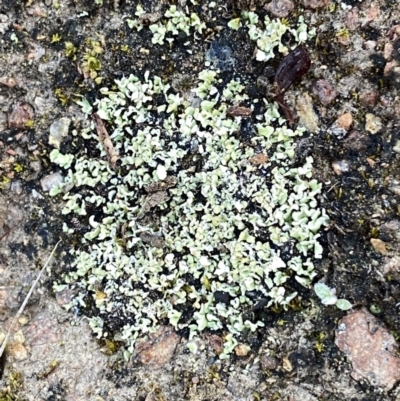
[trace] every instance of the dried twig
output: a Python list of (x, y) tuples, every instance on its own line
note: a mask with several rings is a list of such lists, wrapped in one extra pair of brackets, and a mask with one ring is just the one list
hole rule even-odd
[(61, 239), (55, 246), (52, 251), (49, 257), (39, 273), (37, 278), (36, 279), (33, 283), (30, 289), (21, 306), (13, 320), (4, 339), (0, 349), (0, 357), (2, 356), (5, 349), (12, 330), (20, 316), (21, 316), (24, 310), (27, 303), (33, 292), (35, 287), (39, 281), (44, 271), (48, 265), (57, 247), (61, 241)]
[(98, 135), (101, 142), (107, 155), (107, 159), (111, 168), (115, 168), (116, 163), (119, 158), (119, 156), (115, 150), (109, 135), (107, 131), (103, 121), (96, 112), (92, 116), (95, 123)]

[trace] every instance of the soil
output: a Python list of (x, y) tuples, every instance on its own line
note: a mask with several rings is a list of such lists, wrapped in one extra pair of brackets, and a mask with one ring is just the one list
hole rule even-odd
[[(239, 15), (241, 9), (252, 8), (263, 17), (267, 12), (263, 7), (269, 2), (240, 0), (216, 1), (215, 8), (200, 0), (196, 6), (185, 0), (177, 2), (198, 14), (208, 27), (187, 53), (183, 44), (188, 39), (182, 34), (171, 47), (152, 44), (150, 30), (134, 31), (127, 26), (126, 18), (133, 18), (137, 2), (126, 0), (103, 1), (101, 5), (92, 0), (41, 1), (3, 0), (0, 4), (0, 320), (3, 337), (40, 270), (58, 241), (62, 239), (49, 269), (12, 331), (7, 351), (1, 359), (1, 400), (110, 400), (203, 400), (367, 401), (400, 400), (400, 387), (385, 388), (362, 374), (353, 380), (351, 360), (335, 344), (335, 332), (341, 319), (349, 313), (322, 304), (313, 292), (301, 287), (299, 299), (287, 311), (276, 308), (267, 312), (266, 326), (243, 338), (243, 343), (228, 360), (220, 360), (217, 356), (221, 338), (210, 333), (204, 333), (196, 355), (187, 352), (185, 336), (164, 328), (153, 337), (145, 339), (129, 362), (124, 361), (120, 345), (112, 341), (98, 341), (90, 331), (85, 316), (62, 309), (68, 294), (55, 297), (52, 288), (54, 273), (67, 269), (70, 263), (68, 252), (76, 240), (62, 234), (62, 198), (50, 198), (41, 181), (59, 170), (48, 159), (53, 146), (49, 141), (49, 130), (52, 123), (65, 117), (71, 120), (65, 146), (71, 146), (71, 130), (81, 128), (86, 119), (76, 102), (82, 96), (93, 102), (100, 87), (112, 85), (113, 80), (134, 73), (143, 75), (144, 71), (170, 79), (185, 75), (190, 82), (204, 67), (204, 55), (213, 41), (230, 45), (235, 61), (235, 72), (254, 78), (254, 87), (246, 89), (273, 99), (273, 79), (268, 78), (271, 69), (277, 70), (282, 54), (269, 64), (257, 62), (253, 57), (255, 45), (244, 32), (226, 29), (227, 21)], [(325, 257), (317, 263), (317, 279), (336, 289), (338, 297), (348, 299), (356, 310), (368, 310), (396, 340), (400, 337), (400, 91), (400, 10), (396, 0), (295, 1), (287, 20), (295, 22), (300, 14), (318, 33), (305, 44), (312, 60), (311, 69), (286, 92), (285, 100), (294, 115), (295, 123), (306, 127), (308, 133), (296, 144), (298, 162), (309, 156), (314, 157), (314, 177), (325, 185), (319, 203), (326, 209), (331, 221), (322, 236)], [(173, 2), (154, 2), (143, 0), (142, 6), (153, 13), (162, 12)], [(96, 72), (85, 70), (85, 57), (93, 53), (100, 65)], [(267, 87), (256, 86), (259, 77), (267, 81)], [(72, 43), (69, 54), (65, 43)]]

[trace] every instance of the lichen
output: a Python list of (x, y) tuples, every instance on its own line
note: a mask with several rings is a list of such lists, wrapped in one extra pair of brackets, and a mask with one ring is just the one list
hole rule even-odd
[[(64, 183), (52, 191), (52, 195), (63, 193), (64, 215), (77, 215), (88, 227), (78, 246), (70, 251), (74, 259), (70, 270), (55, 283), (55, 290), (71, 287), (76, 295), (69, 307), (85, 308), (94, 304), (96, 313), (90, 318), (90, 326), (97, 337), (125, 343), (128, 351), (132, 353), (137, 337), (156, 330), (161, 321), (167, 321), (177, 329), (188, 328), (190, 333), (189, 349), (196, 350), (195, 337), (204, 330), (225, 330), (225, 346), (220, 358), (226, 358), (238, 343), (237, 339), (243, 332), (254, 331), (264, 323), (248, 313), (260, 301), (267, 307), (288, 305), (296, 295), (288, 281), (291, 277), (308, 287), (315, 275), (313, 259), (322, 257), (322, 248), (318, 240), (320, 230), (328, 221), (325, 211), (317, 205), (322, 185), (312, 178), (312, 157), (308, 157), (302, 165), (294, 164), (296, 138), (303, 134), (303, 130), (287, 128), (285, 120), (280, 117), (276, 103), (269, 103), (264, 99), (264, 112), (249, 120), (251, 136), (241, 137), (241, 126), (247, 117), (233, 116), (226, 111), (241, 102), (247, 102), (252, 113), (260, 99), (249, 100), (243, 89), (247, 83), (236, 77), (223, 85), (218, 70), (206, 69), (200, 72), (197, 85), (191, 89), (190, 96), (175, 91), (168, 82), (147, 72), (141, 77), (131, 75), (115, 81), (115, 87), (100, 89), (102, 95), (93, 105), (84, 99), (79, 103), (88, 114), (95, 110), (97, 117), (107, 122), (114, 151), (118, 154), (120, 165), (114, 169), (107, 161), (107, 150), (98, 136), (93, 121), (83, 131), (74, 133), (94, 143), (101, 157), (63, 155), (59, 150), (51, 152), (51, 160), (67, 171)], [(171, 8), (166, 18), (178, 27), (182, 16)], [(73, 235), (75, 228), (67, 220), (63, 231)], [(246, 13), (250, 26), (257, 23), (255, 13)], [(260, 48), (267, 57), (271, 56), (274, 46)], [(275, 34), (279, 44), (282, 29)], [(282, 257), (283, 248), (290, 256)], [(255, 36), (260, 38), (256, 30), (252, 28)]]

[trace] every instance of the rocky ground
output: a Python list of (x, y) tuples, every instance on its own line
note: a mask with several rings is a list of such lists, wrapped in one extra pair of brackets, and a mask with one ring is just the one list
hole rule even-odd
[[(216, 1), (214, 7), (200, 0), (196, 6), (187, 2), (209, 26), (185, 60), (179, 62), (180, 47), (152, 45), (148, 31), (131, 31), (124, 20), (134, 16), (137, 2), (120, 0), (97, 3), (91, 0), (45, 1), (2, 0), (0, 7), (0, 340), (11, 328), (11, 337), (2, 362), (0, 400), (147, 400), (283, 400), (287, 401), (320, 400), (400, 400), (400, 362), (396, 342), (400, 336), (400, 119), (400, 10), (396, 0), (335, 1), (331, 0)], [(330, 225), (323, 235), (324, 257), (317, 265), (318, 280), (322, 280), (353, 304), (352, 311), (344, 312), (332, 306), (323, 306), (312, 291), (303, 290), (302, 297), (286, 311), (279, 309), (269, 311), (268, 324), (238, 346), (229, 360), (218, 359), (222, 338), (212, 333), (205, 333), (198, 345), (200, 350), (196, 355), (188, 353), (185, 338), (167, 326), (140, 342), (129, 363), (124, 361), (117, 343), (95, 340), (84, 317), (64, 311), (65, 298), (52, 294), (52, 272), (68, 267), (67, 253), (75, 241), (62, 233), (61, 200), (47, 195), (59, 169), (50, 162), (49, 153), (59, 141), (69, 142), (72, 130), (81, 127), (85, 118), (76, 102), (81, 94), (95, 100), (99, 86), (96, 81), (100, 76), (105, 84), (130, 73), (149, 70), (163, 77), (196, 74), (203, 68), (204, 54), (214, 40), (224, 39), (232, 47), (237, 69), (252, 75), (258, 84), (279, 64), (261, 65), (253, 59), (254, 45), (239, 32), (226, 34), (227, 22), (249, 7), (261, 15), (282, 16), (291, 20), (303, 15), (308, 24), (316, 28), (316, 36), (306, 43), (312, 62), (310, 70), (288, 90), (285, 99), (295, 116), (295, 124), (306, 128), (307, 134), (297, 143), (298, 158), (312, 155), (314, 159), (314, 176), (325, 185), (320, 201), (330, 217)], [(63, 239), (47, 271), (15, 326), (9, 327), (31, 285), (59, 239)], [(168, 4), (144, 1), (143, 6), (155, 18)], [(264, 90), (267, 95), (274, 90), (271, 79)], [(186, 0), (180, 0), (177, 5), (186, 7)]]

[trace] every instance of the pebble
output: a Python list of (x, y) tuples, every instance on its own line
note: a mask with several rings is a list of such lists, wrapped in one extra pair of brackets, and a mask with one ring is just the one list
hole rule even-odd
[(315, 133), (319, 131), (318, 122), (319, 122), (318, 117), (314, 111), (311, 97), (307, 94), (303, 94), (297, 98), (296, 104), (296, 108), (299, 119), (299, 125), (305, 128), (310, 132)]
[(366, 150), (368, 146), (369, 139), (367, 135), (362, 134), (359, 132), (354, 130), (350, 132), (350, 133), (344, 141), (344, 146), (348, 149), (358, 152)]
[(264, 6), (264, 9), (268, 11), (274, 16), (280, 18), (284, 18), (288, 16), (292, 11), (294, 8), (294, 4), (292, 1), (288, 0), (272, 0), (271, 2)]
[(353, 31), (357, 29), (358, 23), (358, 11), (356, 8), (352, 8), (354, 9), (348, 11), (346, 16), (345, 23), (347, 28), (351, 31)]
[(382, 240), (375, 238), (371, 238), (370, 240), (371, 244), (375, 250), (377, 252), (383, 255), (387, 254), (386, 244)]
[(67, 137), (69, 128), (71, 121), (72, 120), (66, 117), (63, 117), (58, 120), (53, 122), (50, 127), (49, 144), (52, 145), (58, 149), (60, 148), (60, 145), (63, 139), (63, 138)]
[(386, 390), (390, 390), (400, 379), (400, 359), (394, 355), (396, 348), (396, 342), (392, 335), (389, 331), (382, 327), (379, 321), (371, 314), (367, 310), (363, 309), (350, 313), (340, 320), (335, 333), (335, 343), (338, 348), (346, 354), (352, 365), (351, 377), (355, 380), (359, 381), (363, 378), (368, 380), (372, 386), (384, 387)]
[(148, 341), (140, 344), (139, 360), (144, 364), (149, 365), (155, 368), (159, 368), (169, 362), (173, 356), (176, 348), (180, 340), (180, 336), (171, 329), (164, 329), (160, 336), (154, 340), (153, 338)]
[(395, 152), (400, 154), (400, 140), (397, 140), (393, 148), (394, 152)]
[(350, 167), (348, 162), (344, 160), (338, 160), (340, 161), (335, 161), (332, 163), (332, 167), (335, 173), (335, 174), (340, 175), (343, 173), (350, 171)]
[(0, 77), (0, 84), (1, 84), (8, 87), (8, 88), (12, 88), (18, 84), (18, 83), (14, 78), (3, 76), (5, 77)]
[(369, 107), (375, 107), (378, 101), (379, 97), (377, 92), (373, 91), (363, 91), (365, 92), (361, 92), (359, 96), (359, 99), (362, 105)]
[(374, 115), (375, 114), (367, 113), (366, 116), (366, 120), (365, 129), (366, 131), (372, 133), (370, 134), (375, 134), (379, 132), (382, 129), (383, 125), (381, 118)]
[(10, 343), (7, 348), (10, 355), (17, 360), (20, 361), (24, 360), (28, 358), (28, 354), (27, 350), (23, 344), (17, 343)]
[(41, 187), (44, 192), (48, 192), (49, 191), (57, 185), (63, 183), (64, 178), (61, 173), (62, 172), (57, 172), (46, 176), (40, 180)]
[(333, 102), (337, 96), (337, 92), (333, 86), (332, 85), (332, 84), (325, 80), (322, 80), (322, 79), (315, 82), (312, 89), (314, 94), (318, 97), (319, 101), (325, 106), (326, 106)]
[(248, 345), (244, 344), (238, 344), (234, 349), (235, 354), (238, 356), (247, 356), (250, 350), (250, 348)]
[(8, 127), (11, 129), (26, 129), (26, 124), (29, 122), (34, 120), (35, 116), (34, 110), (32, 106), (25, 102), (20, 102), (15, 104), (10, 114), (8, 121)]
[(345, 113), (339, 117), (336, 121), (336, 123), (339, 128), (343, 128), (344, 130), (349, 131), (353, 122), (353, 119), (351, 113)]
[(206, 337), (210, 345), (213, 349), (216, 354), (218, 355), (222, 353), (224, 348), (224, 343), (223, 339), (219, 336), (215, 334), (207, 334)]
[(267, 355), (262, 355), (260, 358), (260, 363), (263, 370), (272, 370), (276, 369), (278, 365), (278, 361), (275, 357)]

